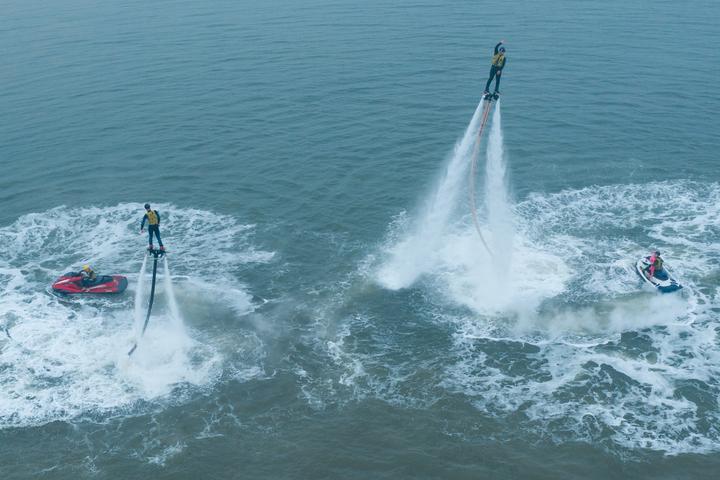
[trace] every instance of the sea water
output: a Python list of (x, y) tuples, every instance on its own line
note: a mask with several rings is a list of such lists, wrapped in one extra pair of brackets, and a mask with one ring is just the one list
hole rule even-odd
[[(0, 34), (4, 63), (0, 106), (0, 350), (0, 478), (22, 478), (491, 478), (713, 478), (719, 463), (718, 361), (720, 180), (717, 158), (718, 5), (702, 0), (678, 8), (677, 2), (421, 2), (341, 1), (95, 2), (71, 0), (60, 3), (5, 2)], [(493, 45), (505, 37), (508, 57), (500, 95), (478, 150), (477, 205), (481, 229), (494, 254), (483, 248), (469, 214), (468, 182), (480, 101)], [(145, 201), (159, 211), (167, 261), (158, 265), (157, 297), (143, 342), (129, 359), (138, 304), (146, 307), (150, 274), (140, 275), (147, 238), (138, 232)], [(131, 283), (126, 294), (111, 297), (58, 299), (46, 291), (53, 278), (89, 261), (100, 274), (125, 274)], [(635, 259), (657, 247), (685, 287), (680, 295), (661, 295), (643, 286), (632, 269)]]

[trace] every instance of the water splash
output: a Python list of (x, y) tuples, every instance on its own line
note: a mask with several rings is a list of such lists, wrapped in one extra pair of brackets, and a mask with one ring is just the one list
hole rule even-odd
[(471, 215), (473, 223), (482, 244), (492, 257), (492, 249), (488, 244), (483, 233), (477, 210), (476, 201), (476, 188), (477, 166), (484, 128), (493, 104), (490, 100), (485, 100), (481, 121), (472, 155), (469, 182), (469, 198)]
[(184, 330), (184, 323), (177, 302), (172, 281), (168, 263), (168, 259), (165, 255), (163, 258), (164, 272), (164, 289), (167, 295), (168, 304), (171, 314), (172, 325), (177, 329)]
[(485, 184), (485, 203), (487, 214), (487, 227), (491, 235), (491, 247), (494, 254), (491, 259), (492, 275), (496, 280), (495, 284), (499, 292), (507, 290), (512, 263), (514, 238), (514, 227), (513, 214), (507, 178), (507, 168), (504, 150), (500, 103), (498, 102), (493, 115), (492, 124), (488, 142)]
[(145, 287), (145, 278), (147, 263), (147, 256), (144, 256), (137, 283), (134, 300), (134, 335), (135, 339), (139, 338), (144, 320), (145, 310), (146, 307), (144, 301), (145, 297), (144, 293)]
[(434, 190), (428, 198), (421, 215), (411, 232), (403, 239), (388, 249), (389, 259), (380, 269), (377, 276), (380, 283), (387, 288), (395, 290), (409, 287), (423, 274), (433, 269), (437, 262), (437, 251), (442, 245), (447, 226), (452, 214), (458, 206), (458, 197), (464, 186), (467, 170), (470, 164), (472, 153), (481, 112), (481, 104), (479, 104), (461, 140), (456, 144), (448, 165)]
[[(136, 405), (140, 408), (172, 392), (174, 401), (180, 401), (195, 388), (215, 384), (224, 370), (250, 372), (235, 378), (251, 378), (264, 356), (264, 343), (244, 328), (238, 338), (252, 338), (252, 347), (239, 359), (234, 357), (236, 349), (222, 350), (216, 336), (227, 337), (225, 332), (209, 329), (191, 338), (175, 327), (170, 302), (160, 281), (158, 316), (153, 318), (143, 339), (143, 344), (131, 357), (127, 356), (132, 334), (143, 325), (149, 291), (147, 266), (138, 267), (137, 204), (121, 204), (114, 206), (81, 208), (57, 207), (47, 211), (24, 215), (12, 224), (0, 228), (0, 242), (4, 247), (0, 260), (0, 325), (7, 327), (12, 338), (0, 331), (0, 429), (44, 424), (51, 421), (71, 419), (88, 412), (100, 414)], [(240, 223), (233, 217), (206, 211), (160, 205), (173, 221), (172, 238), (175, 246), (173, 273), (185, 275), (189, 284), (201, 286), (223, 273), (229, 294), (215, 297), (207, 294), (192, 296), (193, 313), (182, 311), (186, 319), (202, 319), (203, 312), (210, 309), (222, 316), (246, 315), (253, 308), (242, 284), (237, 283), (228, 272), (228, 265), (269, 262), (275, 254), (256, 249), (251, 240), (253, 226)], [(109, 272), (140, 272), (136, 279), (133, 275), (127, 293), (105, 298), (74, 297), (60, 300), (46, 291), (48, 282), (88, 258), (100, 269)], [(189, 294), (175, 283), (172, 293), (180, 299)], [(217, 247), (208, 252), (206, 245), (212, 240)], [(238, 307), (246, 297), (245, 309)], [(203, 293), (202, 286), (192, 289)]]
[[(386, 248), (387, 260), (378, 268), (377, 281), (386, 288), (394, 290), (408, 287), (425, 274), (429, 285), (454, 303), (468, 307), (475, 312), (484, 315), (502, 314), (532, 316), (542, 302), (561, 291), (571, 272), (555, 253), (537, 247), (526, 231), (519, 231), (514, 212), (507, 175), (507, 160), (504, 151), (501, 108), (499, 101), (493, 110), (485, 155), (486, 159), (484, 185), (481, 195), (483, 210), (475, 232), (471, 213), (459, 196), (467, 187), (464, 176), (477, 158), (481, 146), (475, 141), (482, 115), (482, 103), (478, 108), (461, 142), (457, 145), (446, 172), (428, 201), (428, 206), (414, 228), (404, 230), (405, 225), (391, 226), (391, 238)], [(490, 243), (489, 251), (479, 242), (478, 233)], [(512, 258), (523, 258), (523, 265), (515, 265)], [(402, 229), (404, 234), (396, 235)]]

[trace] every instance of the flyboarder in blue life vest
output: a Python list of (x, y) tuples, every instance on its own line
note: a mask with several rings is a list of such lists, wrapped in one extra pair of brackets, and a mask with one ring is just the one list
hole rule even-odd
[(159, 225), (160, 223), (160, 216), (157, 210), (151, 210), (151, 205), (146, 203), (144, 206), (146, 212), (142, 219), (140, 232), (144, 233), (144, 225), (146, 221), (148, 222), (149, 244), (148, 250), (152, 251), (154, 250), (153, 243), (153, 233), (156, 236), (160, 247), (160, 251), (165, 251), (160, 235)]
[(495, 47), (493, 56), (491, 62), (491, 67), (489, 77), (484, 92), (484, 97), (490, 94), (489, 90), (492, 80), (495, 79), (495, 87), (494, 94), (499, 96), (499, 87), (502, 71), (506, 63), (505, 47), (503, 46), (504, 40), (501, 40)]

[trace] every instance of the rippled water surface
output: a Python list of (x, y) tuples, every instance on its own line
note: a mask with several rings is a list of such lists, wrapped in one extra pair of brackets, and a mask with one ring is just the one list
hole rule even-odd
[[(92, 478), (712, 478), (720, 467), (720, 339), (720, 183), (716, 80), (720, 75), (720, 9), (715, 2), (580, 2), (268, 1), (4, 2), (0, 37), (3, 62), (0, 98), (0, 374), (0, 478)], [(152, 319), (135, 355), (128, 357), (144, 307), (148, 277), (140, 275), (145, 239), (136, 232), (146, 200), (161, 212), (168, 263), (160, 271)], [(55, 277), (89, 261), (102, 273), (127, 274), (130, 289), (118, 297), (57, 299), (47, 288)], [(636, 277), (634, 262), (657, 247), (685, 288), (678, 294), (660, 296)], [(484, 112), (480, 101), (493, 45), (506, 38), (508, 53), (500, 103), (492, 105), (480, 144), (476, 140)], [(475, 161), (475, 193), (468, 185)], [(469, 199), (479, 215), (476, 230)]]

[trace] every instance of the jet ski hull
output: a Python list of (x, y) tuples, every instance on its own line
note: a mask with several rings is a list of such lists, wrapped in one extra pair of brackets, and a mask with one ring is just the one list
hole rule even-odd
[(99, 277), (96, 281), (88, 285), (83, 285), (81, 277), (73, 273), (69, 273), (59, 277), (52, 285), (53, 292), (64, 294), (116, 294), (124, 292), (128, 286), (127, 278), (121, 275), (103, 276)]
[(647, 277), (646, 270), (650, 265), (648, 256), (637, 261), (635, 267), (636, 272), (641, 279), (663, 293), (670, 293), (682, 289), (682, 285), (673, 278), (667, 266), (663, 266), (663, 271), (652, 277)]

